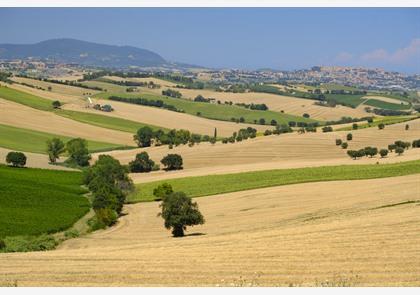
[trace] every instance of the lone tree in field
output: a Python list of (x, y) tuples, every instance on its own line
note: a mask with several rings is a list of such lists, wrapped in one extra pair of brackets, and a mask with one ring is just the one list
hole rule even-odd
[(176, 192), (168, 195), (163, 198), (163, 202), (159, 205), (163, 210), (157, 215), (162, 217), (164, 220), (164, 226), (168, 229), (172, 229), (172, 235), (175, 237), (180, 237), (184, 236), (184, 232), (187, 226), (192, 226), (202, 224), (204, 224), (205, 221), (203, 216), (199, 210), (196, 202), (192, 202), (191, 198), (182, 192)]
[(353, 130), (357, 130), (358, 128), (358, 124), (357, 123), (353, 123), (352, 128)]
[(55, 163), (58, 158), (59, 160), (60, 155), (65, 151), (65, 145), (63, 141), (58, 138), (54, 138), (52, 139), (47, 141), (47, 152), (51, 163)]
[(87, 166), (89, 165), (89, 161), (91, 157), (88, 150), (88, 145), (86, 140), (81, 138), (76, 138), (67, 142), (66, 147), (66, 149), (69, 155), (69, 157), (66, 161), (70, 163), (76, 164), (83, 167), (83, 166)]
[(381, 149), (379, 152), (379, 153), (381, 157), (382, 158), (386, 157), (388, 154), (388, 150), (386, 149)]
[(60, 108), (61, 106), (61, 105), (60, 101), (56, 100), (57, 101), (53, 101), (52, 104), (53, 108), (56, 109)]
[(154, 134), (153, 130), (149, 127), (147, 126), (143, 126), (145, 127), (140, 128), (134, 136), (134, 139), (139, 147), (149, 147), (151, 144)]
[(181, 156), (177, 154), (168, 154), (168, 155), (164, 157), (161, 161), (161, 163), (165, 166), (166, 166), (165, 170), (178, 170), (183, 169), (183, 160)]
[(379, 125), (378, 123), (378, 129), (381, 130), (385, 128), (385, 124), (384, 123), (380, 123)]
[(346, 137), (347, 139), (347, 141), (351, 141), (353, 138), (352, 133), (348, 133)]
[(20, 152), (9, 152), (6, 157), (6, 163), (8, 164), (12, 164), (13, 167), (25, 167), (27, 158), (24, 153)]
[(405, 126), (405, 130), (409, 130), (409, 125), (407, 123)]
[(375, 147), (365, 147), (364, 150), (365, 155), (370, 157), (371, 158), (377, 154), (378, 154), (378, 149)]
[(348, 147), (348, 143), (346, 142), (342, 142), (341, 145), (342, 149), (347, 149)]
[(134, 160), (129, 163), (129, 167), (131, 172), (150, 172), (153, 168), (155, 164), (155, 162), (149, 158), (149, 156), (147, 152), (142, 152), (138, 154), (137, 153), (135, 160)]
[(337, 146), (340, 146), (342, 144), (342, 140), (340, 139), (336, 139), (335, 142)]

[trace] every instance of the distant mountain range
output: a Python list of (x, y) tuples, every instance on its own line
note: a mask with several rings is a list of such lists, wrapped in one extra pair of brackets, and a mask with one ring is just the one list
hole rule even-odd
[(130, 46), (121, 46), (107, 45), (89, 42), (73, 39), (65, 39), (53, 39), (33, 44), (0, 44), (0, 59), (8, 60), (13, 59), (22, 59), (33, 58), (47, 60), (64, 63), (71, 63), (90, 66), (120, 68), (132, 66), (147, 67), (159, 67), (171, 64), (158, 54), (148, 50)]

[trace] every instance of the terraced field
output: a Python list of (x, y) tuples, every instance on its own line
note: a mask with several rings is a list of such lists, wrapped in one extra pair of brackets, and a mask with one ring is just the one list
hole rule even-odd
[(310, 183), (239, 192), (197, 199), (200, 209), (206, 218), (207, 224), (188, 230), (189, 236), (179, 239), (171, 238), (169, 232), (163, 228), (163, 221), (155, 215), (159, 212), (158, 203), (144, 203), (126, 206), (126, 213), (117, 226), (82, 238), (68, 240), (57, 251), (8, 254), (0, 254), (0, 281), (16, 280), (19, 286), (121, 286), (287, 286), (294, 285), (305, 286), (328, 285), (367, 286), (417, 286), (420, 282), (420, 261), (418, 226), (420, 219), (418, 212), (419, 188), (418, 175), (369, 180)]

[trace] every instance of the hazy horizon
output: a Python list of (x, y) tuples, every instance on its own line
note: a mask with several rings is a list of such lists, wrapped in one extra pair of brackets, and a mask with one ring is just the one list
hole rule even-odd
[(331, 66), (377, 67), (392, 71), (397, 71), (411, 74), (420, 72), (420, 9), (415, 8), (221, 8), (0, 8), (0, 43), (31, 44), (50, 39), (71, 38), (92, 42), (113, 45), (128, 45), (151, 50), (159, 54), (168, 61), (191, 64), (212, 68), (258, 69), (265, 68), (280, 70), (292, 70), (306, 68), (316, 65)]

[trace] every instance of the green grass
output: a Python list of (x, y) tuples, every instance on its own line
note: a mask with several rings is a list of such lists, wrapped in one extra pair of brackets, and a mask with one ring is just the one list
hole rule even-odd
[[(0, 124), (0, 146), (8, 149), (21, 151), (25, 152), (29, 152), (46, 154), (46, 141), (55, 137), (59, 138), (65, 142), (66, 142), (73, 138), (64, 136), (26, 129), (9, 126)], [(122, 148), (123, 146), (116, 144), (93, 141), (88, 140), (88, 147), (90, 152), (94, 152), (110, 150)]]
[(420, 173), (420, 160), (406, 162), (393, 164), (367, 165), (350, 165), (323, 167), (272, 170), (220, 175), (211, 175), (194, 177), (190, 177), (153, 182), (137, 185), (138, 189), (136, 193), (129, 196), (128, 201), (133, 202), (151, 201), (154, 199), (153, 194), (153, 189), (163, 183), (168, 183), (172, 185), (175, 191), (182, 191), (192, 197), (198, 197), (245, 190), (275, 186), (300, 183), (326, 181), (367, 179), (389, 177), (406, 175)]
[(332, 83), (325, 83), (320, 86), (321, 89), (325, 89), (330, 91), (333, 90), (340, 90), (353, 91), (357, 91), (361, 90), (355, 87), (346, 86), (338, 84)]
[[(390, 125), (409, 121), (419, 118), (416, 116), (388, 116), (386, 117), (378, 118), (374, 118), (372, 123), (368, 123), (366, 122), (364, 123), (358, 122), (358, 129), (374, 127), (376, 127), (381, 123), (385, 124), (386, 125)], [(346, 127), (343, 127), (336, 130), (337, 131), (348, 131), (353, 130), (351, 125)]]
[(45, 111), (52, 111), (53, 109), (51, 100), (42, 98), (37, 96), (20, 91), (6, 87), (0, 86), (0, 98), (1, 98), (31, 107), (37, 109)]
[(83, 195), (87, 191), (80, 186), (81, 182), (82, 174), (78, 172), (59, 171), (27, 168), (13, 168), (0, 165), (0, 190), (1, 194), (0, 203), (0, 237), (23, 235), (38, 235), (46, 233), (52, 233), (64, 230), (70, 227), (79, 219), (89, 211), (90, 205), (88, 199)]
[(201, 117), (212, 119), (226, 121), (231, 121), (231, 118), (239, 119), (241, 117), (245, 118), (245, 123), (254, 123), (254, 120), (258, 120), (263, 117), (268, 125), (272, 119), (276, 120), (278, 124), (286, 124), (290, 121), (301, 122), (316, 122), (315, 120), (271, 111), (250, 110), (242, 107), (236, 106), (222, 105), (200, 102), (196, 102), (185, 99), (179, 99), (145, 93), (130, 94), (118, 93), (113, 94), (111, 93), (101, 93), (94, 96), (107, 99), (111, 96), (115, 96), (136, 98), (140, 97), (145, 99), (156, 100), (161, 100), (166, 104), (175, 106), (177, 109), (182, 110), (186, 113), (197, 116), (197, 112), (201, 112)]
[(386, 109), (391, 110), (407, 110), (411, 108), (411, 105), (403, 104), (399, 104), (391, 103), (375, 99), (370, 99), (370, 98), (363, 104), (378, 108)]
[(80, 122), (105, 128), (110, 129), (132, 133), (136, 133), (138, 129), (145, 126), (149, 126), (154, 130), (160, 129), (168, 131), (168, 129), (152, 125), (149, 125), (133, 121), (120, 118), (107, 116), (103, 115), (81, 112), (66, 110), (60, 110), (55, 112), (61, 116)]
[(335, 100), (338, 104), (340, 104), (354, 108), (355, 108), (365, 101), (365, 99), (361, 98), (365, 95), (360, 95), (340, 94), (324, 94), (327, 100), (331, 99)]

